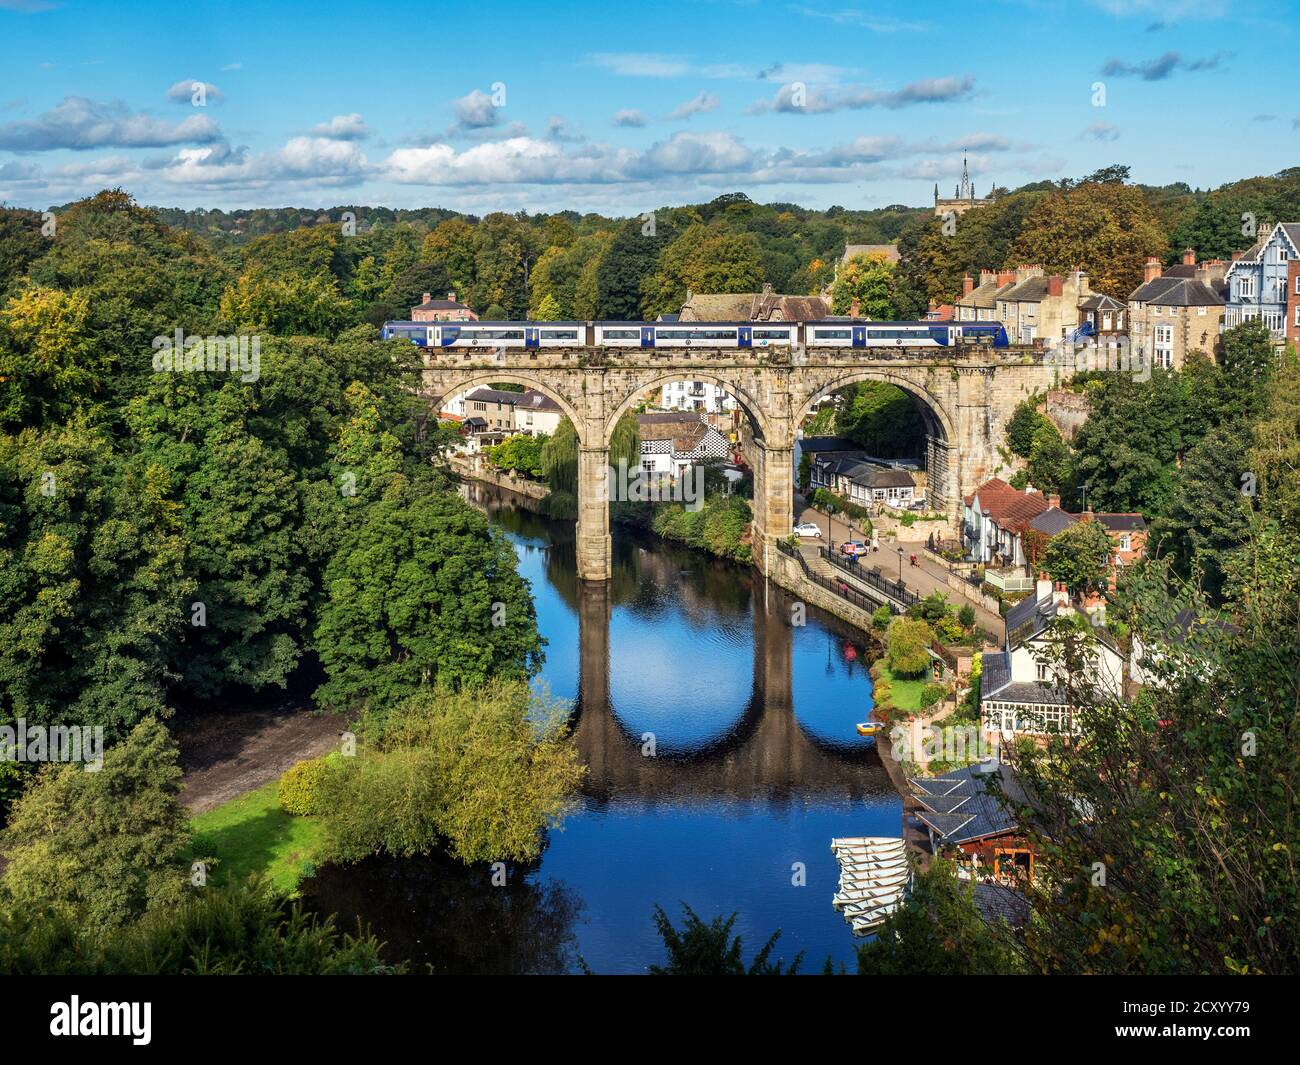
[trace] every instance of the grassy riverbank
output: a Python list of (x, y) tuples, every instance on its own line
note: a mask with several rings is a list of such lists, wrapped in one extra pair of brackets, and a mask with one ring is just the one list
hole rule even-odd
[(312, 872), (323, 827), (318, 818), (291, 815), (280, 808), (278, 801), (278, 781), (273, 781), (191, 819), (190, 825), (193, 836), (192, 853), (195, 859), (216, 859), (209, 873), (210, 882), (216, 885), (234, 884), (254, 872), (262, 874), (278, 893), (289, 895), (294, 893), (300, 880)]

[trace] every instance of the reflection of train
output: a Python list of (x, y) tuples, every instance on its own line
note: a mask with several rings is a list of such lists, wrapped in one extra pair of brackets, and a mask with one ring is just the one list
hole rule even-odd
[(419, 346), (449, 348), (493, 347), (520, 348), (624, 347), (646, 349), (682, 347), (730, 348), (747, 349), (769, 347), (823, 347), (840, 348), (953, 346), (975, 344), (1001, 348), (1009, 346), (1004, 326), (990, 322), (868, 322), (846, 319), (800, 323), (779, 323), (480, 322), (436, 323), (412, 322), (388, 322), (383, 326), (382, 338), (405, 337)]

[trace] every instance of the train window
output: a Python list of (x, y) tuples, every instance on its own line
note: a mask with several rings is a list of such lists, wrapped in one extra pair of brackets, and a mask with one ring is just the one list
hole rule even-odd
[(465, 339), (496, 340), (522, 339), (524, 334), (522, 329), (487, 329), (462, 329), (462, 335)]
[(567, 329), (563, 330), (547, 330), (545, 329), (540, 331), (540, 337), (548, 339), (571, 340), (576, 340), (578, 335), (576, 330)]
[(640, 332), (636, 329), (614, 329), (604, 328), (602, 332), (603, 337), (607, 339), (640, 339)]
[(656, 335), (657, 339), (676, 340), (736, 340), (737, 333), (735, 329), (706, 329), (674, 330), (656, 329)]
[(852, 332), (848, 329), (816, 329), (813, 333), (817, 339), (852, 339)]
[(785, 340), (789, 340), (789, 329), (759, 329), (755, 328), (752, 335), (754, 339)]

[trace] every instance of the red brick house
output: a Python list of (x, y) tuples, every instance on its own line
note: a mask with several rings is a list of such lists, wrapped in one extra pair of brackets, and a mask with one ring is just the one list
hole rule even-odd
[(1300, 349), (1300, 259), (1291, 259), (1288, 264), (1287, 287), (1287, 307), (1285, 329), (1285, 337), (1288, 342)]
[(422, 303), (411, 309), (411, 321), (476, 321), (479, 317), (469, 307), (457, 301), (455, 291), (449, 291), (446, 299), (432, 299), (430, 292), (423, 293)]

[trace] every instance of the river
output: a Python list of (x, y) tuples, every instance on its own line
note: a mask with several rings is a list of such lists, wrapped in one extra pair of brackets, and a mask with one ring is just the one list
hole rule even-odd
[(658, 903), (679, 926), (684, 902), (705, 919), (734, 913), (747, 958), (776, 930), (783, 932), (771, 957), (789, 959), (803, 951), (802, 971), (819, 972), (828, 958), (853, 970), (855, 940), (831, 902), (838, 871), (828, 846), (832, 836), (900, 834), (901, 805), (871, 741), (853, 730), (872, 708), (867, 649), (855, 629), (810, 607), (800, 626), (800, 604), (747, 568), (615, 527), (612, 580), (606, 585), (583, 584), (576, 579), (573, 525), (539, 517), (499, 490), (469, 485), (464, 489), (511, 541), (533, 591), (546, 656), (539, 683), (575, 706), (575, 736), (588, 772), (578, 806), (532, 866), (510, 870), (505, 885), (493, 886), (488, 868), (467, 868), (442, 856), (410, 860), (378, 858), (347, 867), (327, 866), (302, 885), (307, 905), (353, 931), (359, 919), (387, 942), (387, 955), (446, 973), (579, 972), (640, 973), (665, 958), (651, 915)]

